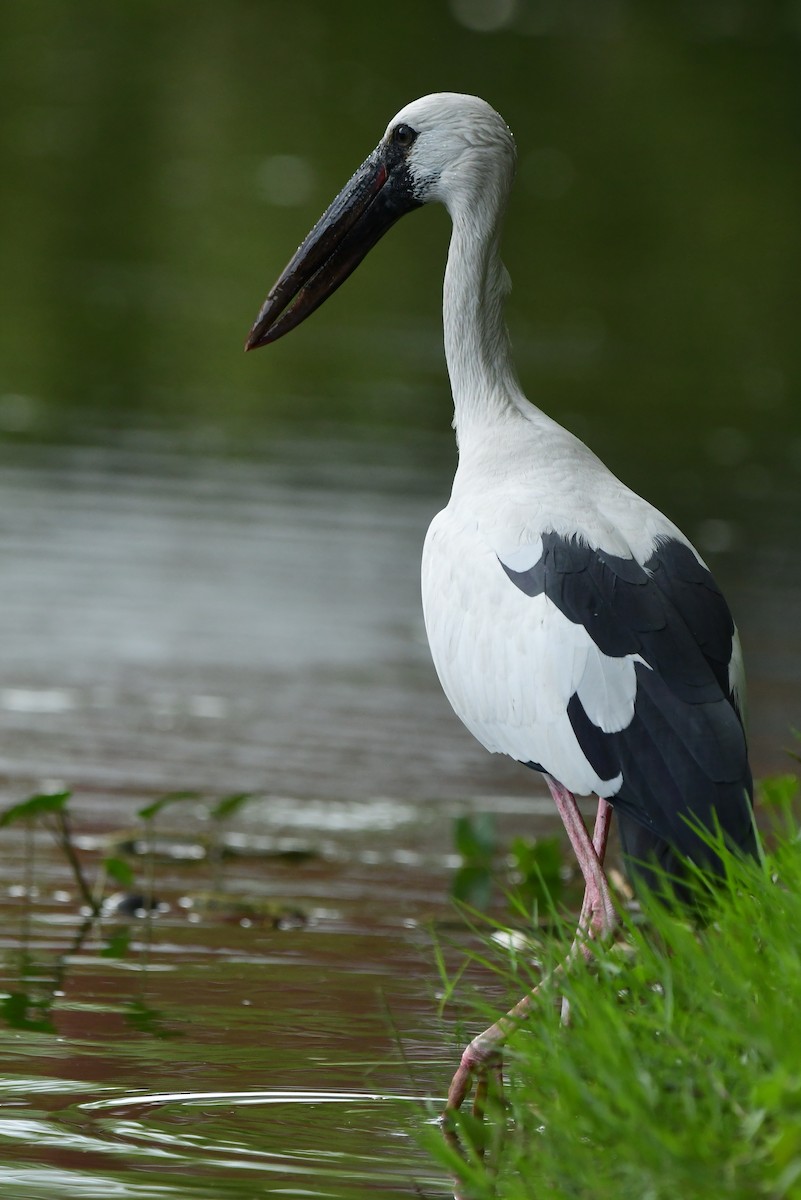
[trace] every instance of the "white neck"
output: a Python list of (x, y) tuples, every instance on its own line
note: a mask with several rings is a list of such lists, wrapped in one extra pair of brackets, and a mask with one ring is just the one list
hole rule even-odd
[(496, 205), (489, 204), (485, 203), (464, 205), (452, 209), (453, 229), (444, 281), (443, 310), (445, 351), (455, 407), (454, 424), (460, 446), (475, 431), (485, 428), (504, 412), (525, 405), (516, 376), (502, 310), (510, 281), (499, 255), (500, 228), (505, 198), (500, 196)]

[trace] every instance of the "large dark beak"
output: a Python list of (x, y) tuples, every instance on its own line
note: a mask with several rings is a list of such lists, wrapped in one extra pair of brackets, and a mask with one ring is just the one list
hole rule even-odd
[(421, 202), (414, 197), (409, 172), (405, 161), (395, 156), (392, 147), (381, 144), (363, 163), (307, 236), (271, 290), (247, 338), (245, 349), (250, 350), (275, 341), (305, 320), (345, 281), (371, 249), (398, 219)]

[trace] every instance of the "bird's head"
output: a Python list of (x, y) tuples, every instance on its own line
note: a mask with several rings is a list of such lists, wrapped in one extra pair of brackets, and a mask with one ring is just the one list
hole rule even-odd
[(435, 93), (408, 104), (393, 118), (379, 144), (357, 170), (308, 235), (271, 290), (245, 343), (248, 350), (271, 343), (301, 323), (342, 284), (386, 231), (404, 214), (428, 202), (443, 202), (453, 215), (483, 205), (496, 210), (504, 201), (514, 172), (515, 152), (512, 135), (502, 118), (481, 98), (454, 93)]
[(411, 102), (390, 121), (380, 146), (386, 145), (403, 136), (399, 130), (411, 130), (405, 136), (410, 142), (407, 160), (409, 175), (419, 202), (441, 202), (453, 212), (460, 204), (477, 202), (490, 189), (501, 187), (506, 191), (514, 173), (515, 157), (514, 139), (506, 123), (487, 102), (478, 97), (456, 93), (436, 93)]

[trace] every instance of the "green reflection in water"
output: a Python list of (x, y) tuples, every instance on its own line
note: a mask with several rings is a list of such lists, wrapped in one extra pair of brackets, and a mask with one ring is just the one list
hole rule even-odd
[(241, 431), (268, 421), (345, 420), (382, 426), (444, 426), (450, 413), (439, 333), (439, 288), (447, 235), (444, 214), (418, 216), (394, 233), (310, 328), (270, 352), (243, 358), (240, 345), (264, 293), (298, 241), (401, 104), (417, 94), (442, 87), (481, 92), (497, 105), (513, 126), (520, 146), (520, 177), (509, 219), (505, 253), (517, 285), (509, 315), (528, 392), (600, 447), (673, 433), (677, 445), (721, 424), (746, 438), (722, 449), (736, 458), (766, 420), (798, 429), (789, 403), (799, 380), (799, 163), (795, 127), (801, 81), (797, 6), (779, 1), (668, 6), (603, 2), (557, 6), (540, 0), (485, 6), (417, 0), (376, 13), (373, 5), (263, 2), (79, 5), (40, 0), (33, 5), (4, 5), (0, 17), (0, 97), (5, 116), (0, 208), (6, 230), (0, 420), (11, 430), (38, 426), (64, 431), (87, 406), (126, 422), (147, 417), (221, 424)]

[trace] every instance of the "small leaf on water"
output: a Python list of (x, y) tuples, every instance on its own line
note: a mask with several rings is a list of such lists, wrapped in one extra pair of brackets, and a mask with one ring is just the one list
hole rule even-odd
[(0, 827), (4, 827), (21, 820), (29, 820), (44, 815), (56, 812), (64, 808), (71, 796), (71, 791), (34, 795), (24, 801), (14, 805), (0, 813)]
[(261, 922), (268, 922), (276, 928), (297, 928), (307, 923), (308, 915), (303, 906), (295, 901), (285, 901), (276, 897), (270, 898), (238, 894), (234, 895), (224, 891), (198, 891), (190, 894), (194, 912), (239, 921), (243, 919)]
[(135, 873), (131, 867), (124, 859), (114, 856), (105, 858), (103, 865), (108, 876), (123, 887), (128, 888), (132, 887), (135, 881)]
[(457, 850), (465, 861), (465, 865), (488, 865), (495, 850), (496, 842), (493, 816), (489, 813), (479, 813), (472, 816), (464, 815), (456, 818), (454, 825), (454, 841)]
[(131, 929), (128, 927), (124, 927), (115, 931), (109, 936), (106, 944), (100, 951), (100, 956), (104, 958), (120, 959), (125, 957), (129, 949), (131, 937)]
[(136, 1030), (141, 1033), (150, 1035), (159, 1039), (173, 1039), (183, 1036), (181, 1032), (170, 1028), (166, 1025), (164, 1013), (139, 1000), (131, 1000), (125, 1006), (124, 1013), (126, 1021)]
[(155, 801), (139, 810), (137, 814), (140, 820), (149, 821), (153, 819), (165, 808), (177, 802), (193, 799), (200, 799), (200, 792), (188, 790), (170, 792), (163, 795)]
[(528, 908), (533, 904), (555, 903), (559, 901), (563, 887), (561, 872), (562, 862), (560, 838), (554, 837), (532, 840), (522, 837), (516, 837), (511, 841), (510, 854), (517, 878), (515, 891)]
[(220, 821), (232, 815), (247, 802), (254, 798), (253, 793), (239, 793), (223, 797), (211, 808), (210, 815), (212, 819)]
[(560, 839), (556, 837), (542, 838), (534, 840), (516, 836), (511, 842), (510, 853), (514, 861), (516, 868), (523, 877), (529, 877), (533, 872), (548, 881), (559, 878), (562, 862)]
[(54, 1025), (46, 1013), (50, 1002), (43, 1004), (31, 998), (28, 993), (20, 992), (15, 992), (7, 995), (0, 1000), (0, 1015), (10, 1028), (34, 1032), (55, 1033)]
[(451, 888), (451, 894), (454, 899), (480, 911), (488, 910), (491, 901), (493, 884), (492, 874), (489, 869), (475, 866), (465, 866), (456, 871)]

